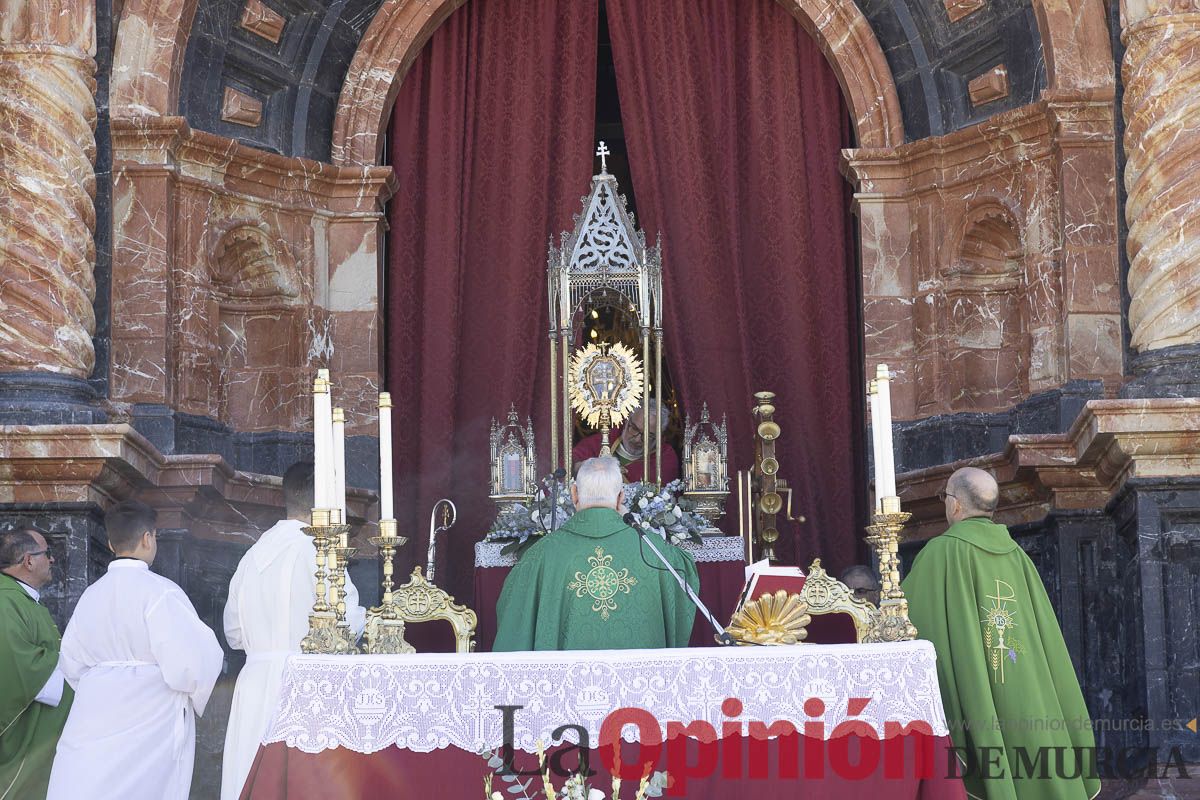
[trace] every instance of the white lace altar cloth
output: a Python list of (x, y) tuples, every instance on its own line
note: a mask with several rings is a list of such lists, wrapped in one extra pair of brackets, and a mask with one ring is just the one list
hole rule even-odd
[[(739, 536), (709, 536), (700, 544), (684, 541), (679, 547), (692, 555), (696, 563), (733, 561), (744, 562), (744, 542)], [(483, 540), (475, 543), (475, 568), (513, 567), (517, 560), (513, 555), (502, 555), (500, 551), (509, 542), (496, 542)]]
[[(590, 747), (597, 747), (602, 720), (613, 710), (631, 706), (652, 712), (664, 737), (667, 722), (708, 721), (718, 733), (730, 719), (769, 723), (786, 720), (802, 731), (805, 722), (823, 721), (827, 738), (841, 722), (862, 720), (882, 737), (894, 731), (889, 723), (925, 722), (936, 736), (948, 735), (937, 681), (933, 646), (924, 640), (906, 643), (517, 653), (427, 654), (384, 656), (293, 656), (289, 660), (274, 720), (263, 744), (280, 742), (310, 754), (341, 746), (367, 755), (392, 746), (422, 754), (451, 746), (470, 752), (492, 751), (503, 743), (502, 714), (494, 706), (517, 705), (513, 742), (516, 748), (532, 754), (539, 739), (548, 745), (556, 741), (550, 733), (564, 724), (582, 725), (588, 730)], [(734, 719), (722, 713), (722, 701), (732, 697), (742, 701), (744, 711)], [(818, 697), (824, 705), (823, 716), (805, 714), (804, 703)], [(637, 741), (637, 727), (626, 726), (622, 738)], [(870, 698), (864, 709), (851, 708), (851, 698)], [(574, 731), (566, 739), (577, 743)]]

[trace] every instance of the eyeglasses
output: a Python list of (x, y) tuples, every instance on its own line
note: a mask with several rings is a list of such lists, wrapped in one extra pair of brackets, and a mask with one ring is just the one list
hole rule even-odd
[(950, 493), (943, 489), (938, 492), (938, 497), (940, 501), (944, 502), (947, 497), (952, 497), (958, 500), (957, 496)]
[(30, 553), (26, 553), (27, 556), (32, 557), (49, 553), (48, 549), (42, 549), (44, 550), (35, 551)]

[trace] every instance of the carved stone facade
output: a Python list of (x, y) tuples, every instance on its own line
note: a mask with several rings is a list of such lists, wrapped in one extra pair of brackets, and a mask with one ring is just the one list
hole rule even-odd
[(1197, 244), (1200, 176), (1195, 167), (1200, 154), (1200, 136), (1189, 124), (1198, 107), (1194, 85), (1200, 77), (1200, 23), (1194, 3), (1132, 2), (1122, 4), (1122, 39), (1127, 49), (1123, 61), (1126, 169), (1125, 178), (1128, 194), (1125, 211), (1129, 226), (1129, 321), (1134, 349), (1144, 351), (1200, 343), (1200, 251)]
[(0, 8), (0, 212), (0, 307), (6, 322), (0, 325), (0, 372), (50, 372), (85, 380), (93, 369), (95, 320), (92, 304), (95, 297), (95, 172), (95, 6), (69, 2), (53, 9), (33, 0), (17, 0)]
[(893, 388), (893, 407), (899, 419), (915, 419), (964, 410), (997, 411), (1029, 396), (1079, 379), (1100, 379), (1112, 390), (1122, 382), (1123, 362), (1116, 225), (1116, 185), (1111, 92), (1045, 100), (949, 135), (888, 150), (864, 149), (847, 152), (845, 161), (858, 189), (855, 199), (860, 225), (867, 369), (884, 362), (901, 376)]
[(114, 118), (114, 264), (112, 402), (126, 404), (165, 406), (178, 413), (213, 420), (237, 431), (296, 431), (305, 428), (311, 375), (318, 367), (329, 367), (339, 378), (339, 401), (346, 408), (348, 435), (372, 432), (379, 373), (377, 284), (383, 204), (395, 187), (388, 168), (344, 169), (266, 154), (211, 134), (191, 130), (181, 118)]

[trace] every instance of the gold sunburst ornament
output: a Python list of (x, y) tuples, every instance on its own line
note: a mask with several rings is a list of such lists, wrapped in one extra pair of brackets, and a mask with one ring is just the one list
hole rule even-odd
[(609, 455), (608, 434), (610, 428), (623, 422), (640, 405), (643, 383), (642, 366), (636, 354), (629, 347), (619, 344), (590, 345), (577, 351), (572, 360), (570, 375), (570, 399), (572, 407), (586, 424), (603, 432), (602, 455)]
[(781, 589), (772, 594), (765, 594), (754, 600), (746, 603), (735, 613), (727, 630), (734, 640), (742, 644), (779, 645), (797, 644), (807, 637), (807, 627), (811, 621), (807, 605), (799, 595)]

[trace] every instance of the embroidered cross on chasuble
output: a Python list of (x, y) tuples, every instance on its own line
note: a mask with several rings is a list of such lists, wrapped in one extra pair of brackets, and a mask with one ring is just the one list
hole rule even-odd
[[(498, 631), (493, 651), (655, 648), (687, 646), (696, 611), (674, 578), (614, 509), (587, 508), (576, 513), (563, 527), (531, 546), (507, 577), (497, 605)], [(699, 590), (698, 574), (691, 555), (653, 535), (653, 542), (694, 590)]]

